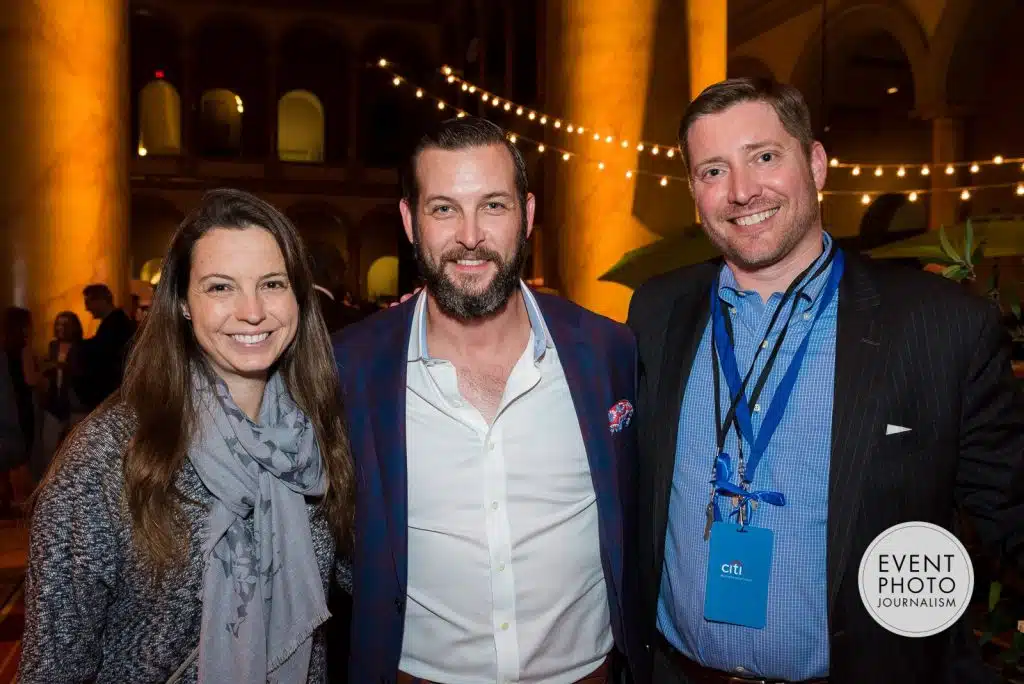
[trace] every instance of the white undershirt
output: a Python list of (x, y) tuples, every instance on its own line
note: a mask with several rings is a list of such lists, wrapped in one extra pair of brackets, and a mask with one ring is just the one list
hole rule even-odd
[(417, 302), (409, 348), (406, 416), (408, 477), (408, 596), (400, 670), (417, 677), (452, 684), (491, 684), (498, 682), (569, 684), (593, 672), (613, 646), (605, 581), (600, 556), (596, 499), (579, 425), (564, 373), (532, 294), (522, 287), (533, 327), (528, 345), (512, 371), (493, 424), (489, 426), (478, 411), (460, 395), (454, 365), (425, 354), (424, 295)]

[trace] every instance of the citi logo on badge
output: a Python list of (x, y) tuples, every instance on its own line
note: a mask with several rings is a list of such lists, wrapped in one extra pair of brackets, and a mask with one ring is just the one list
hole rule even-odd
[(726, 575), (731, 575), (739, 577), (743, 577), (743, 566), (741, 562), (737, 560), (727, 563), (726, 563), (721, 566), (721, 572)]

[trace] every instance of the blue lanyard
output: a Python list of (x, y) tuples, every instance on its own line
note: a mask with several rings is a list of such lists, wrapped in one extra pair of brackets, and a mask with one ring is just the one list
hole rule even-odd
[[(717, 293), (718, 279), (712, 284), (711, 313), (713, 329), (713, 353), (719, 360), (730, 391), (731, 406), (725, 427), (726, 431), (735, 410), (735, 422), (741, 437), (751, 445), (751, 453), (745, 469), (741, 469), (741, 488), (731, 483), (731, 462), (727, 454), (719, 453), (716, 459), (712, 501), (709, 505), (709, 518), (720, 519), (714, 500), (715, 492), (738, 497), (744, 506), (751, 500), (761, 500), (777, 505), (784, 505), (784, 497), (776, 492), (750, 492), (749, 488), (759, 463), (786, 410), (806, 355), (812, 331), (818, 320), (837, 293), (844, 266), (843, 252), (836, 250), (828, 280), (819, 298), (819, 306), (811, 323), (776, 391), (758, 434), (754, 435), (745, 389), (750, 373), (745, 380), (741, 379), (722, 307)], [(772, 355), (772, 362), (788, 325), (788, 320)], [(795, 296), (791, 305), (790, 320), (794, 314), (799, 297)], [(758, 384), (760, 389), (770, 369), (766, 367)], [(785, 297), (779, 307), (786, 305)], [(745, 516), (741, 513), (740, 518), (742, 523)]]

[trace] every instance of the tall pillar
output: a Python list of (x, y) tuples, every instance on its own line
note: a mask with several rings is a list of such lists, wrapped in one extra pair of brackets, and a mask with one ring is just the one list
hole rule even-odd
[(727, 0), (687, 0), (686, 5), (690, 99), (695, 99), (703, 89), (726, 78), (727, 68)]
[(951, 226), (957, 222), (958, 205), (961, 201), (957, 193), (942, 189), (957, 186), (958, 177), (963, 175), (963, 167), (958, 167), (956, 173), (948, 176), (945, 172), (945, 164), (961, 159), (963, 148), (963, 128), (961, 120), (947, 116), (940, 116), (932, 119), (932, 161), (933, 165), (931, 175), (932, 192), (929, 201), (929, 229), (937, 230), (942, 226)]
[[(635, 152), (636, 142), (649, 137), (666, 143), (674, 139), (677, 124), (691, 92), (725, 77), (726, 39), (726, 0), (690, 0), (685, 15), (657, 0), (562, 0), (548, 3), (547, 51), (559, 58), (548, 60), (547, 107), (567, 123), (582, 124), (600, 135), (631, 142), (625, 151), (616, 144), (589, 143), (591, 131), (570, 142), (566, 136), (550, 136), (551, 142), (579, 154), (578, 160), (546, 162), (559, 192), (545, 225), (558, 233), (548, 237), (558, 245), (558, 287), (563, 294), (582, 305), (617, 320), (625, 319), (632, 290), (624, 286), (597, 280), (627, 252), (658, 239), (667, 227), (685, 225), (693, 220), (692, 205), (675, 193), (688, 194), (688, 190), (678, 182), (669, 190), (660, 190), (655, 179), (645, 176), (624, 177), (627, 169), (660, 168), (675, 176), (682, 171), (678, 166), (659, 165)], [(683, 52), (677, 31), (669, 29), (670, 22), (686, 27), (692, 60)], [(690, 62), (690, 78), (677, 78), (682, 61)], [(605, 170), (582, 160), (605, 161)]]
[(129, 179), (127, 174), (129, 133), (127, 6), (126, 0), (46, 0), (5, 0), (0, 17), (0, 64), (0, 147), (4, 155), (0, 178), (0, 303), (29, 307), (34, 319), (35, 342), (40, 346), (51, 337), (54, 317), (62, 310), (76, 311), (90, 331), (92, 318), (84, 310), (82, 288), (89, 283), (107, 283), (120, 306), (127, 302), (129, 291), (128, 253)]

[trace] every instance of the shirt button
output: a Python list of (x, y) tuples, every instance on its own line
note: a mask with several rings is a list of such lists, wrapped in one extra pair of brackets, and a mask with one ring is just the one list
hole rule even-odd
[(760, 412), (761, 408), (759, 403), (755, 403), (754, 407), (753, 408), (754, 412)]
[(504, 570), (505, 568), (505, 564), (502, 562), (500, 562), (497, 567), (497, 570), (500, 572)]
[(494, 451), (495, 447), (495, 445), (493, 441), (488, 441), (487, 444), (487, 449), (490, 451)]
[(767, 340), (764, 340), (761, 345), (762, 348), (768, 348), (769, 344)]
[(492, 502), (491, 507), (492, 509), (497, 510), (499, 505), (497, 501), (493, 501), (495, 502)]
[(803, 319), (806, 320), (810, 320), (811, 318), (811, 313), (808, 312), (803, 314)]
[(506, 622), (501, 624), (501, 628), (503, 631), (507, 631), (509, 627), (509, 624)]
[(737, 313), (737, 309), (734, 307), (730, 307), (729, 309), (730, 313), (735, 315)]

